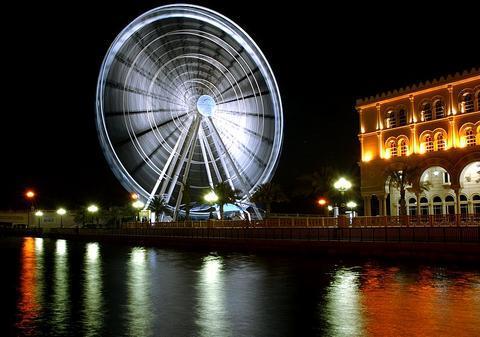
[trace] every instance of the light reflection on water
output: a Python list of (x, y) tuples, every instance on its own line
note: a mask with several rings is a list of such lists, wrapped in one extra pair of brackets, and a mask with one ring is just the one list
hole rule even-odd
[(197, 324), (199, 328), (199, 336), (230, 336), (229, 323), (227, 319), (227, 313), (224, 304), (225, 298), (225, 291), (222, 266), (222, 258), (217, 256), (208, 256), (203, 259), (203, 263), (199, 275), (197, 287), (198, 296), (197, 315)]
[(99, 243), (88, 243), (86, 246), (86, 253), (84, 271), (85, 275), (84, 288), (84, 330), (85, 336), (97, 336), (101, 335), (103, 314), (104, 310), (103, 306), (102, 289), (102, 270), (100, 260)]
[[(14, 335), (38, 336), (53, 335), (95, 336), (297, 336), (316, 335), (339, 336), (452, 336), (480, 336), (480, 271), (478, 267), (462, 268), (451, 266), (445, 267), (376, 263), (372, 262), (354, 263), (334, 262), (305, 257), (283, 257), (234, 254), (228, 255), (73, 242), (62, 240), (23, 238), (0, 238), (0, 255), (12, 257), (4, 267), (6, 275), (15, 275), (16, 292), (6, 294), (5, 300), (0, 301), (1, 311), (15, 313)], [(12, 327), (1, 327), (0, 334), (5, 331)]]

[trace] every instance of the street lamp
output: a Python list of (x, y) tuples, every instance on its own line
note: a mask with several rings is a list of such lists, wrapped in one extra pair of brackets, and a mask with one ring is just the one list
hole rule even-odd
[(323, 208), (323, 212), (325, 216), (328, 216), (328, 210), (325, 206), (327, 205), (327, 201), (326, 199), (322, 197), (317, 200), (318, 205)]
[(334, 188), (340, 191), (342, 197), (341, 204), (342, 212), (339, 213), (343, 213), (343, 210), (345, 207), (344, 195), (345, 191), (349, 190), (352, 186), (351, 182), (346, 179), (343, 176), (334, 183)]
[(36, 193), (32, 190), (27, 190), (25, 193), (25, 197), (30, 203), (30, 207), (27, 211), (27, 225), (30, 226), (30, 212), (32, 212), (34, 208), (33, 204)]
[(43, 218), (44, 213), (40, 210), (39, 210), (35, 212), (35, 216), (37, 217), (38, 221), (38, 227), (40, 227), (40, 221), (42, 216)]
[(138, 200), (139, 198), (138, 194), (133, 192), (130, 196), (132, 200)]
[(138, 200), (137, 200), (133, 202), (132, 205), (137, 211), (137, 215), (139, 221), (140, 219), (140, 209), (142, 209), (145, 205), (142, 201)]
[[(215, 204), (218, 200), (219, 199), (215, 192), (212, 190), (204, 196), (204, 200), (209, 204), (211, 205)], [(213, 216), (211, 208), (210, 209), (210, 213), (209, 218), (212, 219), (213, 217)]]
[(90, 214), (91, 212), (92, 218), (92, 224), (94, 220), (94, 214), (98, 212), (99, 208), (95, 205), (93, 204), (89, 206), (88, 205), (87, 210)]
[(67, 214), (66, 213), (66, 210), (64, 208), (60, 208), (55, 212), (60, 216), (61, 224), (61, 228), (63, 228), (63, 215)]

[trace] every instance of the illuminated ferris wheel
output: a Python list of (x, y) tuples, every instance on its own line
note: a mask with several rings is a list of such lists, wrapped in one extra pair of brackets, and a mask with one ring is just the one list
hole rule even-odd
[(96, 106), (96, 123), (102, 149), (115, 175), (127, 190), (137, 193), (147, 205), (154, 196), (161, 196), (174, 210), (180, 210), (186, 187), (191, 200), (201, 200), (205, 190), (220, 182), (227, 182), (234, 188), (242, 191), (243, 202), (248, 203), (249, 197), (257, 186), (270, 180), (276, 167), (281, 148), (283, 133), (283, 119), (280, 95), (274, 76), (263, 54), (253, 40), (238, 26), (223, 15), (202, 7), (190, 5), (170, 5), (157, 8), (143, 14), (128, 25), (115, 39), (105, 57), (98, 80)]

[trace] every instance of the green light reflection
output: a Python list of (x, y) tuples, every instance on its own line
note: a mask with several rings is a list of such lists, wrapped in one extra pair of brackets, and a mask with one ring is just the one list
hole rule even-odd
[(151, 299), (149, 295), (150, 291), (150, 284), (149, 271), (146, 259), (147, 252), (144, 248), (134, 247), (130, 253), (128, 269), (128, 302), (127, 306), (128, 316), (128, 321), (126, 325), (128, 328), (128, 336), (153, 336), (153, 313)]
[(97, 336), (101, 335), (101, 330), (103, 326), (103, 306), (102, 283), (102, 270), (98, 243), (88, 243), (86, 246), (84, 268), (85, 277), (84, 290), (84, 307), (83, 311), (84, 319), (84, 336)]
[(326, 308), (319, 308), (326, 317), (326, 320), (330, 328), (330, 335), (335, 336), (362, 336), (364, 328), (359, 287), (359, 273), (347, 268), (341, 268), (333, 275), (333, 280), (327, 289), (326, 302)]
[(53, 308), (52, 306), (53, 313), (52, 322), (55, 331), (60, 334), (64, 334), (68, 332), (68, 327), (70, 319), (70, 313), (69, 282), (68, 265), (67, 244), (66, 240), (56, 240), (55, 258), (54, 267)]
[(223, 276), (223, 262), (221, 257), (215, 256), (207, 256), (204, 259), (197, 287), (198, 294), (197, 315), (196, 323), (199, 328), (199, 336), (230, 336), (231, 333), (227, 313), (225, 306), (225, 284)]

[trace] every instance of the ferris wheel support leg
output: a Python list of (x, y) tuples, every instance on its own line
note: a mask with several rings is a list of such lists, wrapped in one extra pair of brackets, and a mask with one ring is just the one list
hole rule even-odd
[[(233, 168), (238, 179), (242, 185), (247, 196), (249, 196), (249, 190), (246, 183), (240, 173), (235, 163), (230, 155), (227, 151), (226, 147), (221, 138), (214, 124), (211, 120), (208, 120), (209, 126), (211, 126), (211, 128), (217, 139), (223, 150), (230, 162)], [(230, 181), (232, 180), (229, 177)], [(220, 157), (223, 158), (223, 156)], [(233, 182), (230, 183), (233, 184)], [(215, 136), (214, 139), (215, 141)]]
[(189, 152), (189, 154), (184, 173), (179, 193), (177, 198), (173, 216), (173, 220), (176, 221), (179, 207), (182, 200), (184, 187), (187, 181), (192, 160), (194, 152), (195, 144), (197, 137), (200, 123), (201, 119), (200, 115), (197, 115), (195, 122), (194, 131), (189, 140), (187, 150), (182, 154), (182, 158), (177, 168), (177, 171), (175, 175), (175, 181), (172, 181), (172, 185), (170, 187), (171, 192), (169, 194), (169, 198), (174, 188), (182, 167), (182, 164), (185, 159), (187, 153)]
[(199, 141), (201, 149), (203, 160), (204, 158), (204, 162), (208, 180), (209, 182), (210, 187), (213, 189), (214, 186), (210, 169), (206, 152), (205, 145), (203, 141), (204, 139), (203, 130), (201, 127), (199, 130)]
[(161, 181), (162, 181), (165, 176), (166, 171), (169, 167), (172, 161), (175, 156), (180, 143), (183, 145), (183, 142), (185, 138), (181, 136), (177, 141), (159, 177), (155, 185), (150, 194), (145, 206), (144, 210), (148, 209), (149, 206), (157, 191)]
[[(168, 169), (166, 177), (163, 181), (161, 189), (159, 195), (164, 195), (166, 190), (168, 186), (168, 182), (173, 173), (174, 170), (177, 164), (180, 155), (179, 150), (180, 152), (183, 148), (189, 132), (187, 131), (180, 136), (181, 140), (180, 144), (178, 148), (179, 151), (178, 151), (175, 152), (174, 158), (169, 168)], [(195, 123), (193, 120), (188, 129), (188, 130), (192, 130), (193, 127)], [(168, 202), (170, 198), (170, 194), (165, 197), (165, 202), (169, 203)]]

